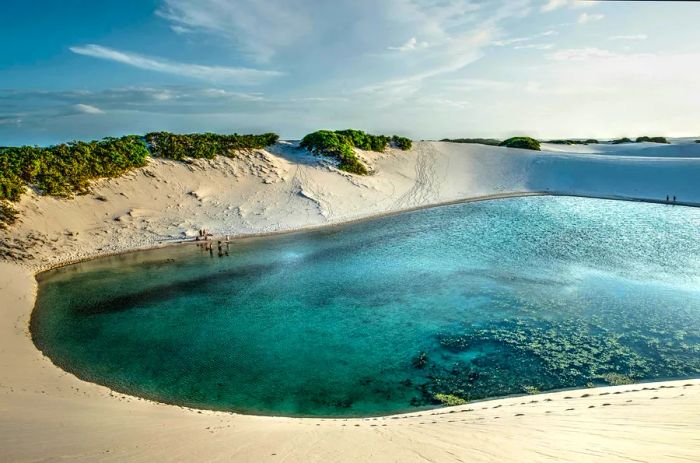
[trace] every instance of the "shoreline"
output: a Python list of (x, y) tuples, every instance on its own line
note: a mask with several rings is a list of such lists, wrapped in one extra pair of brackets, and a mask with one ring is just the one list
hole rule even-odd
[[(454, 205), (513, 198), (546, 196), (579, 198), (654, 204), (662, 205), (700, 208), (700, 202), (677, 202), (673, 203), (662, 200), (621, 196), (597, 196), (551, 191), (532, 191), (526, 192), (500, 193), (427, 204), (384, 212), (376, 213), (334, 222), (270, 231), (247, 233), (230, 236), (229, 242), (233, 242), (238, 240), (251, 239), (321, 230), (327, 228), (352, 224), (428, 209)], [(180, 246), (205, 242), (204, 240), (197, 241), (187, 238), (166, 240), (134, 248), (104, 253), (99, 253), (89, 256), (59, 262), (45, 266), (29, 267), (33, 272), (35, 276), (45, 272), (68, 266), (101, 258), (124, 255), (174, 246)], [(213, 235), (209, 241), (221, 240), (222, 235)]]
[[(275, 231), (243, 234), (231, 237), (229, 242), (235, 242), (239, 240), (252, 239), (315, 231), (384, 218), (427, 209), (468, 203), (527, 197), (539, 197), (544, 196), (595, 199), (614, 201), (637, 202), (665, 205), (676, 205), (688, 207), (700, 207), (694, 204), (667, 203), (662, 201), (634, 198), (598, 197), (552, 192), (516, 192), (510, 193), (487, 195), (413, 207), (399, 210), (384, 212), (337, 222)], [(238, 410), (228, 410), (212, 408), (205, 408), (170, 402), (161, 401), (138, 395), (85, 379), (79, 375), (58, 365), (35, 344), (32, 331), (28, 325), (27, 331), (34, 347), (57, 368), (83, 381), (110, 389), (117, 393), (158, 404), (196, 411), (203, 411), (245, 416), (303, 419), (344, 420), (360, 420), (376, 418), (387, 418), (457, 408), (462, 406), (429, 406), (416, 411), (405, 411), (376, 415), (341, 416), (285, 415), (254, 413)], [(661, 384), (700, 380), (700, 376), (690, 376), (677, 378), (649, 379), (618, 385), (598, 385), (592, 388), (580, 386), (542, 391), (535, 394), (517, 393), (504, 396), (497, 396), (469, 401), (468, 405), (497, 401), (507, 399), (514, 399), (566, 392), (581, 392), (592, 389), (601, 389), (619, 386), (634, 386), (648, 384)], [(157, 250), (177, 246), (183, 246), (203, 243), (203, 240), (185, 239), (148, 246), (96, 255), (72, 261), (58, 263), (48, 268), (42, 268), (34, 273), (34, 277), (37, 282), (40, 275), (64, 267), (103, 258)], [(213, 242), (222, 237), (212, 236), (208, 241)], [(29, 318), (30, 324), (34, 311), (33, 307)]]

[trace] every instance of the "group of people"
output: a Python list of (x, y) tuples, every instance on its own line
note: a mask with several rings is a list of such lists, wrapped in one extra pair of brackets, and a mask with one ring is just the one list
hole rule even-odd
[(674, 194), (672, 197), (668, 195), (666, 195), (666, 203), (676, 203), (676, 197)]
[[(210, 238), (214, 236), (205, 229), (200, 229), (198, 234), (199, 235), (195, 237), (195, 241), (205, 241), (201, 246), (204, 251), (209, 251), (210, 256), (213, 257), (214, 254), (213, 249), (213, 242)], [(226, 235), (223, 244), (221, 240), (217, 240), (217, 253), (218, 257), (229, 256), (229, 243), (230, 239), (229, 235)], [(225, 249), (223, 248), (225, 243)]]

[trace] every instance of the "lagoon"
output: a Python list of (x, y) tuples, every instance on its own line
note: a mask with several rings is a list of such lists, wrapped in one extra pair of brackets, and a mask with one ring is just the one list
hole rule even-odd
[(130, 394), (179, 405), (256, 414), (299, 416), (368, 416), (417, 410), (463, 401), (557, 389), (700, 376), (700, 209), (664, 205), (564, 197), (526, 197), (443, 206), (311, 231), (237, 240), (229, 246), (229, 256), (220, 258), (191, 245), (100, 258), (40, 274), (38, 300), (30, 322), (34, 343), (57, 364), (82, 378)]

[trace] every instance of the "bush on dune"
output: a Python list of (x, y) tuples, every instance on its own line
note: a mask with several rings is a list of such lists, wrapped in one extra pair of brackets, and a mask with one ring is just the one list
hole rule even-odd
[(404, 151), (412, 149), (412, 141), (410, 138), (393, 135), (391, 141), (392, 146)]
[(621, 144), (630, 143), (634, 142), (631, 139), (627, 137), (622, 137), (624, 138), (616, 139), (611, 141), (611, 144)]
[(151, 152), (154, 156), (177, 160), (183, 160), (189, 158), (198, 158), (213, 159), (216, 155), (230, 156), (237, 150), (261, 149), (274, 144), (278, 141), (279, 137), (273, 133), (267, 133), (259, 135), (224, 135), (209, 133), (181, 134), (175, 134), (167, 132), (151, 132), (145, 136)]
[(402, 150), (409, 150), (413, 144), (409, 138), (396, 136), (390, 137), (382, 135), (372, 135), (358, 130), (348, 129), (339, 131), (321, 130), (308, 134), (301, 140), (300, 147), (308, 150), (315, 154), (332, 157), (339, 161), (338, 168), (345, 171), (361, 175), (367, 175), (369, 171), (356, 155), (354, 148), (361, 149), (367, 151), (383, 152), (390, 143)]
[(5, 229), (10, 225), (16, 222), (17, 218), (17, 212), (8, 201), (0, 200), (0, 230)]
[(502, 146), (512, 148), (526, 149), (533, 150), (540, 150), (540, 144), (537, 140), (530, 137), (512, 137), (500, 143), (499, 147)]
[(446, 142), (457, 143), (476, 144), (480, 144), (492, 146), (499, 146), (503, 141), (495, 139), (477, 138), (466, 138), (448, 139), (446, 138), (439, 141)]
[(73, 142), (43, 148), (30, 146), (3, 148), (0, 152), (0, 199), (18, 201), (26, 183), (32, 185), (42, 193), (53, 196), (68, 197), (75, 193), (86, 193), (91, 180), (99, 178), (119, 176), (132, 168), (145, 165), (148, 154), (145, 143), (140, 137), (131, 135), (118, 138), (107, 138), (100, 141), (82, 142)]
[(657, 137), (641, 136), (636, 139), (636, 143), (647, 142), (654, 143), (669, 144), (669, 143), (665, 137)]
[(593, 139), (580, 140), (566, 139), (558, 139), (546, 141), (546, 143), (554, 144), (569, 145), (578, 145), (597, 144), (599, 140)]

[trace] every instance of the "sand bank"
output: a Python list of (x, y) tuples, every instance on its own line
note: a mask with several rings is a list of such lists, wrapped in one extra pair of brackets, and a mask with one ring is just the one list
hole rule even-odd
[(700, 204), (700, 160), (669, 156), (605, 156), (583, 153), (540, 153), (486, 146), (425, 142), (409, 152), (392, 151), (366, 155), (376, 174), (361, 178), (342, 173), (285, 143), (232, 160), (223, 158), (186, 164), (159, 160), (123, 178), (99, 182), (92, 194), (65, 201), (28, 194), (19, 205), (23, 221), (1, 237), (4, 250), (16, 258), (0, 262), (0, 461), (74, 460), (81, 461), (523, 461), (700, 461), (700, 380), (679, 381), (562, 392), (481, 402), (459, 407), (377, 419), (333, 420), (259, 417), (191, 410), (129, 397), (81, 380), (55, 367), (31, 342), (28, 323), (36, 292), (35, 271), (68, 261), (156, 245), (192, 235), (201, 227), (223, 236), (268, 232), (328, 224), (416, 207), (483, 196), (543, 192), (632, 199), (662, 200), (668, 193), (689, 204)]

